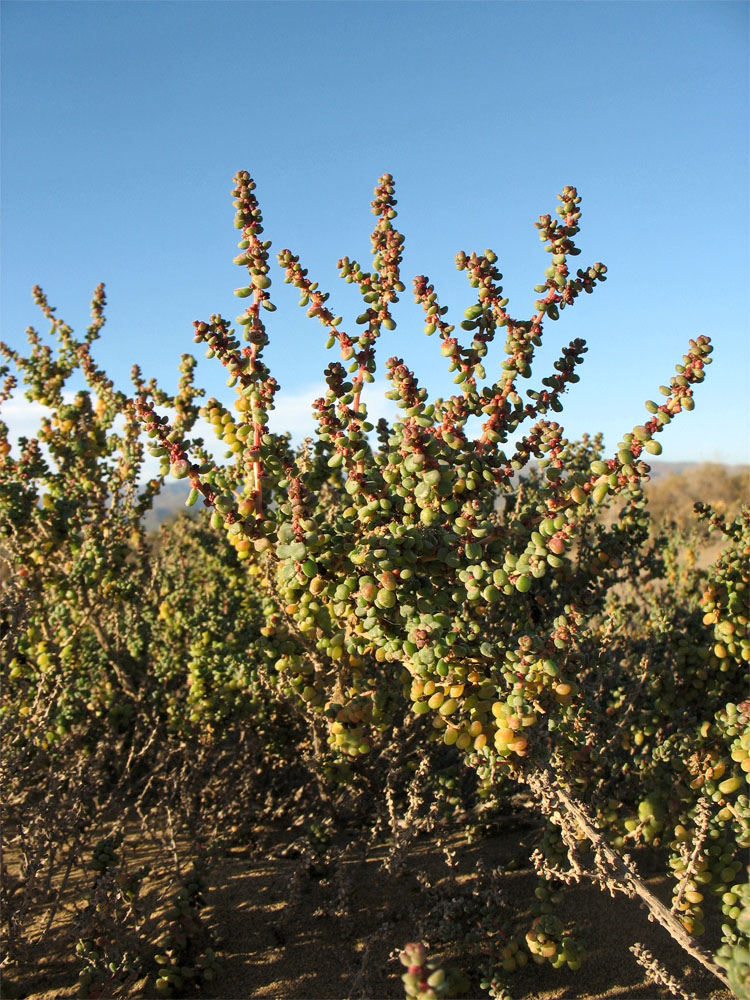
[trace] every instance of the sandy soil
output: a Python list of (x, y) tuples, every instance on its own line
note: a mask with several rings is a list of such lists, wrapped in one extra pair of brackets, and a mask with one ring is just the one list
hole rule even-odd
[[(287, 831), (267, 829), (254, 832), (252, 845), (233, 847), (211, 872), (205, 919), (221, 944), (222, 966), (216, 979), (202, 995), (213, 998), (277, 998), (281, 1000), (402, 999), (398, 953), (405, 943), (420, 937), (457, 895), (470, 896), (483, 866), (502, 869), (502, 897), (508, 918), (533, 919), (526, 902), (533, 897), (535, 874), (527, 859), (535, 830), (510, 818), (507, 828), (474, 844), (457, 835), (441, 840), (434, 834), (414, 840), (402, 853), (400, 866), (390, 874), (386, 869), (387, 845), (369, 846), (357, 836), (340, 835), (328, 848), (314, 851)], [(573, 888), (558, 909), (560, 919), (580, 922), (587, 938), (588, 956), (577, 973), (532, 963), (512, 976), (512, 996), (518, 1000), (656, 1000), (671, 994), (651, 981), (627, 949), (639, 940), (701, 1000), (727, 1000), (731, 995), (686, 957), (659, 926), (651, 924), (635, 902), (611, 899), (593, 886)], [(49, 1000), (77, 995), (75, 958), (67, 936), (76, 897), (86, 887), (70, 881), (55, 926), (28, 968), (7, 970), (2, 996)], [(470, 973), (471, 961), (457, 950), (450, 954), (433, 942), (435, 952)], [(137, 982), (123, 995), (141, 999), (153, 995), (146, 982)], [(465, 997), (487, 997), (474, 977)], [(648, 881), (654, 891), (667, 890), (666, 880), (657, 876)], [(40, 911), (40, 928), (48, 917)]]
[[(411, 845), (402, 874), (388, 874), (383, 865), (386, 848), (374, 848), (365, 858), (353, 856), (341, 867), (311, 864), (304, 858), (280, 858), (277, 851), (265, 860), (249, 860), (239, 848), (223, 864), (217, 888), (209, 896), (210, 917), (223, 936), (223, 970), (210, 995), (215, 998), (284, 998), (290, 1000), (339, 1000), (343, 998), (403, 998), (397, 954), (405, 943), (418, 937), (425, 906), (442, 894), (449, 899), (456, 885), (469, 892), (480, 864), (518, 868), (503, 877), (508, 916), (519, 915), (516, 900), (529, 900), (537, 879), (527, 860), (530, 833), (513, 829), (473, 845), (454, 837), (445, 845), (455, 852), (455, 866), (450, 868), (434, 836)], [(554, 970), (549, 964), (528, 966), (514, 975), (511, 988), (518, 999), (647, 1000), (670, 996), (670, 992), (653, 984), (627, 949), (640, 940), (702, 1000), (723, 1000), (731, 996), (715, 979), (691, 962), (660, 927), (649, 922), (637, 903), (609, 898), (596, 887), (575, 887), (559, 909), (561, 918), (582, 922), (588, 938), (588, 955), (580, 971)], [(474, 979), (466, 997), (487, 997)], [(648, 882), (653, 890), (668, 889), (665, 879), (657, 877)], [(449, 956), (460, 967), (462, 957), (459, 953)]]

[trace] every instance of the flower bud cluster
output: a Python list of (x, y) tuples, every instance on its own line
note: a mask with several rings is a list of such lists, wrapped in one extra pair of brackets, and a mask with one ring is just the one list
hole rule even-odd
[(414, 998), (414, 1000), (435, 1000), (439, 997), (449, 995), (449, 983), (447, 975), (440, 962), (434, 958), (427, 958), (425, 946), (420, 942), (406, 944), (399, 957), (401, 964), (405, 966), (407, 970), (402, 976), (406, 998)]
[(555, 968), (566, 966), (572, 970), (580, 968), (582, 962), (583, 948), (579, 942), (565, 932), (561, 921), (554, 915), (548, 914), (536, 918), (526, 936), (526, 942), (533, 959), (538, 965), (548, 961)]

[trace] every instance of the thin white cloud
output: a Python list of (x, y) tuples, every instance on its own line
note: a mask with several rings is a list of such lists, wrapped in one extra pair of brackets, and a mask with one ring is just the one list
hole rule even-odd
[(52, 410), (36, 402), (31, 402), (23, 398), (12, 398), (1, 405), (0, 410), (0, 418), (8, 427), (8, 433), (11, 443), (21, 437), (31, 438), (35, 436), (39, 428), (42, 418), (51, 414)]
[[(314, 383), (292, 392), (281, 390), (277, 396), (275, 409), (269, 415), (269, 428), (276, 433), (290, 432), (294, 442), (298, 442), (308, 436), (313, 436), (316, 424), (312, 414), (312, 404), (314, 400), (325, 395), (326, 387), (324, 383)], [(385, 393), (391, 386), (386, 380), (376, 380), (372, 383), (365, 384), (361, 400), (367, 404), (369, 420), (374, 423), (383, 416), (391, 422), (398, 412), (394, 402), (385, 398)]]
[[(275, 409), (269, 414), (269, 429), (277, 433), (291, 432), (293, 443), (297, 444), (315, 432), (315, 421), (312, 414), (312, 404), (314, 400), (325, 395), (326, 389), (324, 382), (310, 384), (296, 391), (280, 391), (276, 399)], [(21, 437), (33, 438), (37, 435), (42, 418), (51, 415), (51, 409), (37, 402), (31, 402), (18, 395), (0, 405), (0, 419), (7, 424), (12, 446)], [(367, 403), (369, 420), (375, 425), (381, 416), (392, 422), (398, 411), (394, 402), (385, 398), (385, 393), (390, 387), (390, 383), (383, 379), (365, 385), (362, 396), (363, 401)], [(201, 437), (207, 450), (220, 464), (224, 462), (225, 446), (216, 436), (209, 422), (200, 417), (192, 430), (191, 437)], [(147, 454), (142, 475), (145, 479), (158, 474), (159, 462)], [(74, 392), (64, 393), (65, 402), (71, 402), (75, 396)]]
[(325, 395), (326, 389), (325, 382), (309, 384), (294, 392), (286, 391), (282, 388), (276, 396), (274, 410), (270, 413), (268, 426), (271, 431), (281, 434), (290, 432), (294, 443), (314, 434), (315, 423), (312, 413), (312, 404), (314, 400)]
[[(31, 438), (37, 436), (42, 418), (51, 416), (53, 410), (35, 401), (29, 401), (23, 395), (11, 397), (0, 405), (0, 419), (8, 426), (8, 436), (12, 445), (21, 437)], [(63, 392), (63, 399), (65, 403), (70, 403), (74, 400), (76, 393), (72, 391)]]

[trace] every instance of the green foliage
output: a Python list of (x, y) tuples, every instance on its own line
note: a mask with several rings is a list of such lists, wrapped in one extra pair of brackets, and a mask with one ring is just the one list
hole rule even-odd
[[(546, 214), (535, 224), (550, 260), (527, 319), (511, 311), (493, 251), (456, 255), (472, 293), (457, 330), (426, 275), (413, 280), (414, 297), (454, 379), (455, 394), (431, 399), (400, 357), (387, 358), (384, 372), (400, 414), (391, 426), (369, 420), (366, 395), (376, 371), (376, 347), (396, 327), (392, 306), (404, 290), (393, 178), (383, 174), (375, 190), (371, 270), (346, 256), (337, 262), (342, 279), (358, 288), (363, 306), (351, 334), (293, 252), (282, 249), (277, 264), (341, 356), (325, 369), (326, 395), (313, 403), (317, 434), (298, 448), (266, 427), (279, 385), (262, 358), (273, 313), (270, 248), (251, 177), (240, 171), (233, 190), (243, 283), (235, 292), (245, 305), (234, 326), (217, 314), (195, 324), (195, 341), (227, 369), (234, 405), (211, 398), (199, 409), (193, 358), (183, 354), (178, 392), (171, 397), (133, 370), (134, 398), (119, 392), (95, 365), (90, 351), (103, 323), (104, 289), (95, 291), (92, 324), (81, 342), (35, 289), (57, 348), (29, 329), (29, 357), (2, 345), (0, 351), (21, 373), (28, 398), (50, 408), (37, 437), (12, 447), (0, 423), (0, 555), (5, 565), (2, 725), (13, 796), (21, 802), (25, 769), (42, 760), (64, 770), (78, 754), (94, 757), (111, 742), (114, 780), (129, 783), (137, 732), (158, 732), (163, 748), (141, 743), (142, 763), (179, 759), (198, 783), (189, 758), (243, 739), (252, 765), (277, 789), (313, 785), (327, 820), (308, 824), (310, 842), (327, 841), (337, 816), (382, 783), (383, 767), (413, 773), (431, 748), (451, 756), (423, 778), (447, 816), (523, 785), (550, 820), (535, 857), (541, 880), (532, 927), (513, 929), (506, 949), (488, 949), (498, 967), (482, 966), (482, 980), (501, 996), (503, 975), (533, 959), (576, 969), (583, 947), (553, 911), (564, 883), (587, 876), (616, 892), (643, 885), (623, 854), (634, 847), (666, 847), (674, 883), (673, 913), (662, 921), (690, 952), (735, 985), (747, 980), (748, 883), (741, 856), (750, 844), (748, 708), (750, 515), (745, 507), (733, 520), (701, 507), (702, 522), (727, 543), (708, 567), (699, 559), (701, 542), (668, 527), (652, 530), (645, 488), (660, 434), (692, 401), (713, 349), (706, 336), (692, 340), (660, 402), (607, 454), (600, 436), (571, 442), (556, 418), (588, 348), (576, 338), (563, 348), (552, 372), (524, 392), (545, 327), (607, 279), (604, 264), (573, 269), (581, 199), (571, 186), (558, 195), (557, 220)], [(205, 520), (179, 519), (150, 540), (142, 521), (167, 474), (185, 482), (187, 506), (203, 502)], [(187, 987), (185, 968), (213, 970), (172, 936), (155, 987), (166, 995)], [(406, 958), (409, 996), (443, 996), (450, 979), (413, 945)], [(227, 447), (225, 462), (214, 462), (192, 432), (201, 414)], [(723, 916), (716, 961), (696, 945), (709, 908)], [(500, 331), (506, 339), (499, 378), (488, 377), (487, 354)], [(191, 835), (209, 820), (195, 801), (184, 812)], [(144, 437), (161, 474), (144, 483)], [(93, 866), (105, 875), (116, 862), (100, 843)], [(87, 938), (80, 947), (93, 981), (99, 959)], [(70, 400), (66, 382), (82, 376), (87, 387)], [(188, 884), (181, 890), (195, 910), (200, 892)], [(115, 955), (113, 974), (129, 971), (124, 955)], [(5, 365), (4, 400), (16, 385)]]

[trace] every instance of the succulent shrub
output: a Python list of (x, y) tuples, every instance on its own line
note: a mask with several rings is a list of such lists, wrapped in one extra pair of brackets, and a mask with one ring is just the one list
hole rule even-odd
[[(53, 409), (38, 439), (23, 442), (16, 458), (5, 434), (0, 451), (0, 492), (5, 558), (15, 578), (6, 604), (12, 698), (2, 709), (16, 714), (50, 681), (57, 730), (95, 713), (149, 712), (173, 733), (210, 739), (233, 721), (262, 730), (267, 746), (279, 747), (278, 712), (297, 718), (321, 763), (318, 776), (350, 784), (376, 768), (403, 740), (445, 745), (473, 772), (480, 793), (520, 784), (532, 793), (550, 822), (535, 860), (541, 876), (538, 914), (524, 934), (531, 957), (577, 968), (582, 951), (552, 911), (562, 883), (590, 878), (615, 891), (636, 894), (685, 949), (740, 992), (748, 976), (748, 884), (741, 857), (748, 844), (748, 513), (730, 521), (704, 509), (704, 520), (726, 536), (727, 546), (708, 570), (682, 564), (676, 536), (652, 533), (643, 487), (667, 426), (693, 403), (712, 351), (708, 337), (697, 336), (639, 423), (608, 453), (599, 436), (569, 441), (558, 416), (588, 348), (581, 338), (568, 341), (548, 375), (535, 379), (534, 357), (547, 328), (607, 279), (603, 263), (576, 267), (581, 200), (575, 188), (563, 187), (556, 212), (535, 223), (549, 260), (526, 315), (511, 310), (495, 252), (460, 252), (455, 259), (471, 290), (462, 320), (453, 325), (428, 276), (416, 276), (411, 287), (428, 336), (436, 336), (455, 389), (432, 399), (400, 356), (390, 356), (383, 369), (400, 416), (390, 424), (368, 418), (378, 343), (396, 328), (393, 306), (405, 291), (393, 178), (385, 173), (374, 190), (370, 264), (342, 256), (339, 275), (361, 293), (362, 310), (351, 325), (336, 313), (295, 252), (283, 248), (276, 264), (339, 357), (325, 368), (326, 394), (313, 402), (316, 434), (297, 448), (267, 427), (279, 384), (263, 359), (275, 311), (270, 247), (251, 175), (240, 171), (233, 188), (243, 309), (233, 323), (217, 313), (195, 323), (193, 340), (226, 369), (233, 401), (210, 398), (198, 410), (193, 358), (183, 355), (179, 390), (173, 398), (133, 370), (134, 398), (118, 393), (90, 357), (102, 320), (103, 291), (97, 290), (93, 324), (81, 343), (36, 293), (61, 345), (55, 355), (32, 330), (29, 359), (5, 347), (2, 354), (23, 370), (29, 396)], [(140, 518), (167, 474), (186, 482), (186, 505), (202, 504), (208, 522), (165, 531), (158, 551), (147, 550)], [(627, 852), (641, 844), (668, 845), (675, 888), (671, 911), (649, 892)], [(713, 957), (697, 943), (709, 902), (723, 912), (723, 940)], [(214, 461), (192, 434), (199, 411), (226, 447), (225, 461)], [(143, 486), (141, 430), (160, 465), (160, 476)], [(89, 387), (69, 401), (62, 387), (79, 368)], [(504, 358), (496, 375), (486, 360), (496, 337), (504, 340)]]
[[(571, 186), (560, 192), (556, 219), (544, 214), (535, 225), (550, 259), (528, 319), (510, 313), (495, 253), (460, 252), (455, 259), (474, 293), (457, 331), (426, 275), (413, 279), (414, 298), (424, 312), (425, 334), (436, 335), (457, 389), (451, 396), (432, 399), (400, 357), (388, 357), (384, 369), (401, 416), (390, 426), (368, 420), (367, 387), (375, 378), (377, 341), (396, 327), (392, 306), (405, 290), (399, 271), (404, 238), (397, 229), (393, 177), (383, 174), (375, 190), (371, 269), (346, 256), (337, 263), (342, 278), (360, 290), (363, 308), (351, 333), (292, 250), (277, 254), (286, 282), (299, 290), (301, 306), (325, 328), (328, 348), (338, 347), (340, 358), (326, 367), (327, 394), (314, 402), (316, 437), (297, 452), (266, 428), (278, 385), (262, 359), (275, 302), (271, 299), (270, 252), (251, 175), (239, 172), (233, 190), (240, 253), (234, 260), (248, 275), (235, 294), (247, 304), (233, 325), (218, 313), (195, 323), (195, 340), (226, 368), (236, 395), (233, 411), (211, 399), (203, 411), (227, 445), (231, 464), (204, 472), (145, 393), (135, 403), (146, 432), (157, 438), (173, 474), (189, 479), (190, 501), (201, 497), (217, 530), (224, 532), (268, 598), (266, 630), (280, 687), (327, 722), (330, 746), (356, 759), (388, 736), (404, 695), (425, 724), (425, 736), (455, 747), (483, 779), (505, 770), (521, 781), (541, 768), (580, 794), (597, 774), (586, 772), (602, 699), (601, 668), (614, 665), (600, 622), (616, 585), (653, 572), (643, 491), (649, 456), (661, 454), (660, 435), (676, 415), (693, 408), (693, 388), (702, 381), (712, 348), (707, 337), (693, 339), (659, 401), (646, 401), (647, 419), (624, 434), (613, 454), (606, 455), (598, 438), (572, 444), (556, 417), (586, 351), (583, 340), (571, 340), (549, 374), (521, 395), (545, 326), (607, 279), (604, 264), (575, 268), (581, 199)], [(664, 831), (661, 805), (642, 799), (634, 827), (648, 839)], [(506, 337), (499, 378), (487, 377), (485, 357), (498, 331)], [(716, 788), (723, 825), (734, 812), (724, 798), (736, 793), (734, 773)], [(625, 889), (635, 876), (611, 861), (599, 875)], [(689, 793), (679, 805), (685, 817), (698, 806)], [(681, 916), (688, 934), (700, 928), (700, 921)], [(730, 855), (735, 860), (737, 824), (733, 818)], [(716, 643), (709, 666), (720, 660), (724, 644)], [(740, 674), (732, 674), (729, 687), (736, 697)], [(471, 417), (482, 422), (478, 434), (469, 431)], [(692, 887), (678, 905), (701, 894)], [(601, 516), (616, 501), (615, 516)]]

